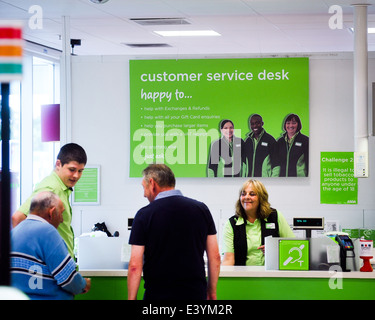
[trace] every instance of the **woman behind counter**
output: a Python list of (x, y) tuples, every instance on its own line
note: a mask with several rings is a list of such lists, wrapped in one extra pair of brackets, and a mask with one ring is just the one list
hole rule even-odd
[(239, 194), (239, 198), (236, 203), (236, 214), (229, 219), (226, 223), (223, 230), (224, 238), (224, 254), (223, 265), (264, 265), (264, 238), (268, 236), (279, 237), (294, 238), (295, 236), (282, 214), (276, 210), (270, 207), (268, 200), (268, 193), (264, 185), (259, 181), (250, 179), (243, 184)]

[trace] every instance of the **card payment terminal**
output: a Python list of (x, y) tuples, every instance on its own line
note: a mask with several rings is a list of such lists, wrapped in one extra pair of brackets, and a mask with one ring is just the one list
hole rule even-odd
[(348, 235), (341, 235), (337, 234), (335, 239), (339, 245), (340, 247), (340, 264), (343, 272), (347, 272), (352, 270), (347, 269), (346, 266), (347, 258), (353, 258), (353, 260), (355, 256), (354, 251), (354, 246), (352, 241), (349, 237)]

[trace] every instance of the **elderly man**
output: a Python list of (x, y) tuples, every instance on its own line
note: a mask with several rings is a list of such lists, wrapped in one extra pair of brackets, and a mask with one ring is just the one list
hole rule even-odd
[(90, 279), (84, 279), (76, 270), (76, 265), (68, 251), (66, 244), (58, 232), (57, 228), (63, 220), (64, 205), (57, 195), (49, 191), (44, 191), (36, 195), (31, 201), (30, 208), (30, 212), (27, 218), (14, 228), (11, 232), (11, 279), (12, 285), (25, 293), (30, 299), (41, 300), (66, 300), (73, 299), (75, 294), (84, 293), (90, 289), (91, 283)]
[[(135, 217), (129, 241), (132, 246), (128, 272), (128, 300), (136, 299), (142, 272), (145, 283), (145, 300), (195, 300), (216, 299), (216, 289), (220, 268), (220, 257), (216, 235), (216, 230), (211, 213), (205, 204), (183, 196), (179, 190), (175, 190), (175, 177), (170, 168), (163, 164), (151, 164), (143, 172), (143, 181), (144, 195), (151, 204), (139, 210)], [(204, 252), (207, 251), (208, 269), (208, 284), (205, 277)]]

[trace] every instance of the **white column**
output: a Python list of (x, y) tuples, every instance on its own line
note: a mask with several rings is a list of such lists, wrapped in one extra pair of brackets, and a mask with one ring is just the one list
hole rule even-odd
[(368, 152), (368, 56), (367, 33), (367, 5), (354, 5), (354, 126), (355, 148), (355, 152)]

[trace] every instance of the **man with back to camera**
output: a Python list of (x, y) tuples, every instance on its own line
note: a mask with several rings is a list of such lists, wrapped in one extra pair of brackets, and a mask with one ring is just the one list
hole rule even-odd
[[(131, 246), (131, 255), (128, 270), (128, 300), (136, 300), (142, 271), (145, 285), (144, 300), (216, 300), (216, 287), (220, 270), (220, 257), (216, 235), (216, 229), (211, 213), (205, 204), (183, 196), (181, 192), (175, 189), (175, 176), (169, 167), (163, 164), (151, 164), (144, 170), (142, 183), (144, 190), (144, 195), (150, 203), (138, 211), (134, 219), (129, 240)], [(208, 264), (208, 281), (206, 281), (203, 255), (206, 249)]]
[(12, 216), (13, 228), (26, 218), (29, 213), (30, 204), (33, 196), (42, 191), (51, 191), (58, 195), (64, 205), (65, 209), (63, 213), (63, 222), (58, 226), (58, 231), (66, 243), (70, 254), (74, 258), (74, 234), (71, 226), (72, 216), (72, 211), (69, 199), (72, 189), (81, 177), (87, 161), (86, 151), (78, 144), (72, 143), (62, 146), (58, 155), (54, 171), (48, 176), (44, 178), (41, 182), (37, 184), (32, 194)]
[(28, 217), (14, 228), (11, 232), (11, 252), (10, 256), (11, 262), (11, 284), (26, 294), (31, 300), (69, 300), (73, 299), (74, 295), (87, 292), (91, 286), (91, 280), (83, 278), (76, 270), (76, 265), (68, 251), (66, 244), (56, 230), (63, 220), (62, 214), (64, 210), (64, 205), (57, 195), (49, 191), (43, 191), (32, 198)]

